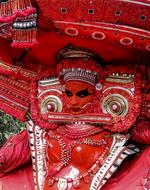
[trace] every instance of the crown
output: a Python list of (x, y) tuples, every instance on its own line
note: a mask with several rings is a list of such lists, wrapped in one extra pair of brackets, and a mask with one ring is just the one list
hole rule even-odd
[(92, 85), (94, 85), (98, 82), (99, 74), (96, 72), (90, 70), (86, 70), (81, 68), (70, 68), (68, 69), (63, 69), (60, 74), (60, 76), (63, 76), (63, 80), (66, 82), (73, 80), (77, 80), (82, 81), (88, 83)]
[(71, 44), (67, 46), (66, 46), (59, 51), (57, 55), (57, 59), (59, 63), (57, 67), (57, 71), (60, 78), (60, 80), (64, 81), (65, 82), (73, 80), (77, 80), (89, 83), (90, 84), (94, 85), (99, 82), (99, 75), (102, 71), (101, 63), (102, 64), (103, 63), (103, 59), (100, 57), (94, 52), (88, 49), (75, 46)]
[(104, 62), (104, 60), (95, 52), (86, 48), (83, 48), (75, 46), (71, 44), (70, 44), (68, 45), (63, 48), (58, 52), (56, 57), (57, 57), (58, 62), (62, 61), (60, 60), (75, 58), (75, 59), (79, 58), (88, 59), (92, 59), (96, 61), (98, 64), (100, 68)]

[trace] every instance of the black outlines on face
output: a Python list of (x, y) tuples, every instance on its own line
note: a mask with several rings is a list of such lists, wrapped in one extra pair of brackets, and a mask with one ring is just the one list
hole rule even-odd
[[(90, 95), (89, 90), (88, 92), (88, 88), (81, 90), (76, 93), (75, 95), (81, 98), (88, 97), (86, 96)], [(65, 93), (68, 97), (72, 97), (73, 95), (73, 94), (70, 90), (66, 89), (65, 88)]]

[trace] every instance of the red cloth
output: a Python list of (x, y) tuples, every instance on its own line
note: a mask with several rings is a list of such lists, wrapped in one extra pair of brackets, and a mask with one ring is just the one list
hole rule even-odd
[(144, 151), (139, 153), (139, 154), (135, 159), (130, 162), (130, 161), (125, 164), (123, 163), (122, 173), (121, 171), (115, 174), (115, 177), (108, 181), (108, 183), (101, 189), (104, 190), (139, 190), (150, 189), (150, 146), (148, 146)]
[(132, 139), (137, 142), (139, 143), (146, 144), (150, 145), (150, 121), (146, 121), (142, 120), (138, 122), (136, 126), (135, 126), (131, 132), (132, 136)]
[(26, 129), (18, 134), (11, 137), (8, 140), (0, 150), (0, 175), (4, 174), (7, 172), (9, 172), (14, 169), (20, 166), (21, 166), (26, 163), (29, 162), (30, 158), (30, 157), (29, 138)]
[[(145, 188), (150, 189), (150, 147), (147, 147), (144, 151), (139, 154), (135, 159), (130, 162), (125, 164), (123, 162), (123, 171), (118, 173), (120, 174), (115, 176), (117, 177), (113, 179), (108, 181), (106, 185), (101, 189), (104, 190), (132, 190), (142, 190)], [(0, 182), (2, 183), (3, 189), (4, 190), (34, 190), (33, 179), (32, 170), (31, 165), (26, 165), (20, 169), (12, 172), (0, 178)]]
[[(33, 181), (32, 168), (31, 163), (30, 165), (26, 165), (21, 168), (18, 169), (13, 171), (14, 172), (9, 173), (6, 175), (2, 177), (0, 177), (0, 184), (2, 184), (2, 190), (34, 190), (34, 185)], [(0, 187), (1, 189), (1, 185)]]
[(22, 189), (29, 190), (34, 190), (33, 177), (32, 172), (32, 168), (31, 164), (25, 165), (23, 164), (29, 163), (30, 159), (30, 154), (29, 141), (28, 132), (25, 130), (11, 137), (8, 140), (0, 150), (0, 190), (10, 190), (24, 190)]

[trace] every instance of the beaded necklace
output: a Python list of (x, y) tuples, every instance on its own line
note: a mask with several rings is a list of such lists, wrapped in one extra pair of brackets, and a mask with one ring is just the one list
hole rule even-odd
[(99, 133), (103, 131), (103, 130), (104, 129), (99, 126), (97, 126), (85, 124), (75, 123), (77, 124), (72, 124), (62, 125), (57, 128), (57, 132), (62, 135), (71, 139), (76, 139), (85, 137)]
[[(59, 143), (61, 152), (60, 164), (55, 168), (55, 172), (53, 168), (53, 170), (49, 170), (47, 175), (48, 183), (49, 186), (53, 186), (55, 182), (57, 183), (58, 187), (60, 186), (60, 187), (65, 185), (66, 188), (64, 188), (67, 189), (69, 183), (70, 184), (75, 188), (77, 188), (80, 184), (80, 180), (82, 180), (86, 183), (89, 183), (92, 179), (94, 174), (99, 170), (108, 154), (109, 150), (108, 140), (109, 136), (106, 137), (99, 140), (97, 140), (90, 138), (82, 138), (75, 140), (74, 140), (67, 146), (63, 139), (60, 135), (54, 135), (53, 131), (52, 133), (51, 131), (48, 135), (51, 139), (55, 140)], [(88, 171), (80, 175), (74, 179), (70, 178), (62, 178), (54, 176), (62, 169), (62, 168), (66, 166), (71, 162), (72, 158), (72, 151), (75, 146), (79, 144), (85, 144), (89, 146), (98, 147), (100, 146), (105, 147), (100, 157), (96, 159), (95, 163), (92, 166)], [(63, 188), (58, 188), (58, 189), (62, 189)]]
[[(80, 186), (81, 181), (82, 181), (87, 184), (88, 184), (92, 181), (93, 177), (98, 171), (103, 164), (105, 160), (106, 159), (109, 152), (109, 149), (107, 145), (100, 157), (96, 159), (95, 163), (92, 166), (88, 171), (84, 173), (79, 175), (80, 176), (73, 179), (71, 178), (63, 178), (54, 176), (50, 177), (47, 177), (48, 183), (49, 186), (53, 186), (56, 182), (57, 184), (57, 186), (59, 190), (66, 190), (70, 184), (72, 186), (75, 188), (79, 188)], [(75, 145), (79, 143), (80, 142), (76, 142), (71, 145), (71, 148)], [(84, 141), (83, 142), (84, 144)], [(70, 157), (69, 158), (70, 160)]]

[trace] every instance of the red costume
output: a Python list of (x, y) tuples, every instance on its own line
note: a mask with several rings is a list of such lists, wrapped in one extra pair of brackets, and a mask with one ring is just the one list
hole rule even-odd
[[(72, 1), (72, 5), (69, 1), (45, 1), (41, 0), (36, 2), (24, 1), (5, 1), (0, 1), (1, 43), (5, 44), (4, 48), (0, 45), (0, 74), (1, 83), (0, 94), (0, 108), (20, 120), (25, 121), (27, 112), (30, 111), (30, 118), (28, 117), (27, 126), (28, 132), (24, 131), (10, 139), (0, 150), (0, 178), (2, 190), (19, 190), (26, 189), (31, 190), (35, 189), (40, 190), (70, 190), (74, 189), (109, 190), (136, 189), (134, 190), (150, 189), (150, 152), (149, 145), (150, 141), (149, 102), (149, 69), (148, 65), (150, 58), (148, 53), (150, 49), (148, 24), (143, 24), (147, 17), (149, 3), (144, 1), (112, 1), (110, 5), (107, 1)], [(36, 5), (39, 9), (38, 16), (38, 34), (36, 39), (37, 27), (37, 20)], [(138, 22), (135, 16), (139, 16), (140, 10), (145, 10)], [(27, 164), (30, 160), (30, 152), (32, 160), (32, 168)], [(128, 10), (128, 3), (130, 8), (134, 10), (134, 14)]]

